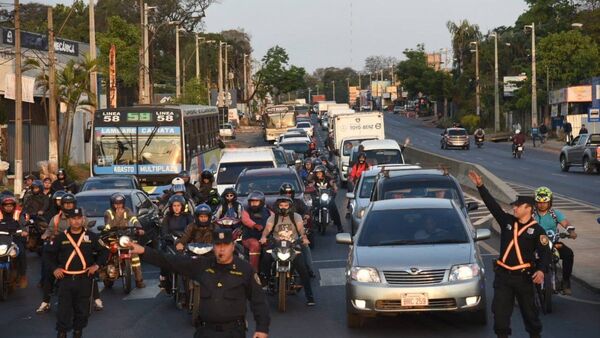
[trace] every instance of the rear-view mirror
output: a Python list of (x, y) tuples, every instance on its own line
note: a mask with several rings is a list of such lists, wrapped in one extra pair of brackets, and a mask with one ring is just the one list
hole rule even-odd
[(476, 230), (475, 241), (479, 241), (489, 239), (491, 236), (491, 231), (488, 229), (478, 229)]
[(346, 193), (346, 198), (349, 199), (353, 199), (355, 198), (355, 194), (353, 192), (350, 192)]
[(336, 243), (341, 244), (345, 244), (349, 245), (352, 244), (352, 238), (350, 234), (348, 233), (338, 233), (336, 236)]
[(473, 211), (478, 209), (479, 208), (479, 204), (476, 202), (470, 202), (466, 204), (467, 211)]
[(96, 221), (94, 220), (92, 220), (87, 223), (87, 227), (88, 229), (94, 227), (96, 225)]

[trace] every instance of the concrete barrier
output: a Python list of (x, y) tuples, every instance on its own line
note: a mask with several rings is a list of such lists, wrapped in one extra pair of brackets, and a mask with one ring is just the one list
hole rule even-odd
[(415, 164), (419, 163), (424, 168), (444, 168), (459, 181), (461, 185), (476, 189), (468, 177), (468, 172), (473, 169), (482, 176), (485, 185), (492, 195), (500, 202), (507, 204), (515, 200), (517, 192), (509, 186), (502, 180), (493, 174), (484, 167), (480, 165), (468, 162), (464, 162), (457, 159), (454, 159), (408, 146), (404, 150), (403, 154), (405, 159), (408, 163)]

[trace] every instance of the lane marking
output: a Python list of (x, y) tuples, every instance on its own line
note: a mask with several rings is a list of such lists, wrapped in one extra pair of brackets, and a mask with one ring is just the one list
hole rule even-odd
[(552, 176), (567, 177), (569, 176), (562, 174), (551, 173)]
[(489, 255), (499, 255), (499, 251), (498, 251), (490, 245), (485, 242), (480, 241), (480, 242), (477, 243), (483, 248), (491, 254)]
[(560, 298), (577, 302), (584, 303), (592, 305), (600, 305), (600, 301), (593, 301), (579, 298), (570, 296), (563, 295), (561, 294), (557, 294), (556, 296), (560, 297)]
[(320, 286), (340, 286), (345, 285), (345, 268), (325, 268), (323, 269), (319, 269), (320, 282)]

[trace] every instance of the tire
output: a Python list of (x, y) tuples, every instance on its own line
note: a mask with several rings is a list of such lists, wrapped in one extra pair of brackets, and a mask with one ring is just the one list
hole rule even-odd
[(346, 320), (347, 324), (347, 327), (351, 329), (358, 329), (362, 328), (365, 324), (366, 320), (366, 318), (358, 314), (351, 313), (347, 312), (347, 316)]
[(570, 171), (569, 170), (569, 166), (566, 160), (566, 156), (565, 155), (561, 155), (560, 157), (560, 161), (561, 171), (566, 172)]
[(588, 157), (584, 157), (582, 163), (583, 169), (586, 174), (592, 174), (594, 170), (594, 166), (591, 165)]
[(191, 302), (192, 308), (191, 318), (192, 324), (195, 327), (197, 324), (199, 318), (200, 308), (200, 287), (195, 282), (194, 285), (191, 292), (192, 292)]
[(112, 281), (107, 279), (103, 281), (104, 287), (104, 288), (109, 289), (111, 289), (113, 287), (114, 281)]
[(286, 310), (286, 305), (287, 283), (287, 273), (285, 272), (279, 272), (278, 275), (278, 311), (281, 312), (285, 312)]
[(0, 301), (6, 301), (8, 292), (8, 284), (6, 280), (8, 276), (7, 271), (1, 268), (0, 273)]
[(130, 293), (132, 289), (132, 272), (131, 261), (129, 260), (125, 260), (121, 263), (123, 266), (123, 276), (121, 277), (123, 284), (123, 289), (126, 294)]

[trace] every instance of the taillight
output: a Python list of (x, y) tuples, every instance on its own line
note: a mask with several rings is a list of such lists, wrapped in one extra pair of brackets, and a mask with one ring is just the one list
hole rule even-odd
[(598, 146), (596, 150), (596, 159), (600, 161), (600, 146)]

